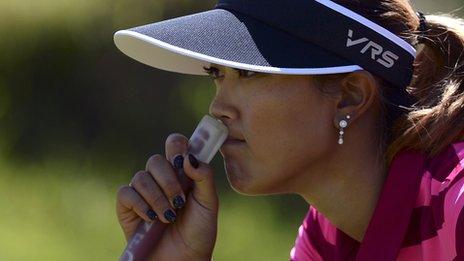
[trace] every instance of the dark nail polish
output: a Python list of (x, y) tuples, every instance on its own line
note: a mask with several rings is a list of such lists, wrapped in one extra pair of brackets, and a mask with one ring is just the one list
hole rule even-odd
[(173, 204), (176, 209), (181, 209), (184, 205), (185, 203), (183, 199), (179, 194), (178, 196), (176, 196), (173, 200)]
[(175, 157), (174, 162), (174, 167), (177, 169), (182, 169), (183, 167), (183, 163), (184, 159), (182, 155), (179, 155)]
[(199, 164), (196, 158), (191, 154), (189, 154), (189, 159), (190, 163), (195, 169), (198, 168)]
[(157, 214), (151, 209), (149, 209), (146, 213), (148, 217), (152, 220), (155, 220), (157, 218)]
[(171, 223), (175, 222), (176, 218), (176, 217), (175, 213), (171, 210), (169, 209), (164, 212), (164, 217)]

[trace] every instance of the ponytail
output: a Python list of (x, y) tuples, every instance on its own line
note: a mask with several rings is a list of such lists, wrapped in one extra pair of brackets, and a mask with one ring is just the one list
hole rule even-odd
[(450, 16), (435, 16), (431, 15), (426, 17), (426, 24), (427, 30), (420, 32), (415, 31), (414, 34), (418, 34), (420, 43), (417, 57), (414, 66), (414, 76), (411, 84), (407, 89), (417, 100), (413, 110), (397, 120), (392, 127), (392, 142), (387, 146), (386, 159), (388, 166), (396, 153), (405, 148), (411, 148), (421, 150), (431, 157), (435, 155), (448, 145), (456, 141), (464, 140), (464, 21)]
[[(429, 157), (433, 157), (448, 145), (457, 141), (464, 140), (464, 20), (447, 15), (436, 16), (432, 15), (424, 16), (415, 12), (408, 0), (333, 0), (339, 4), (364, 16), (399, 36), (417, 48), (417, 56), (413, 66), (414, 71), (412, 80), (406, 90), (416, 102), (412, 107), (401, 110), (391, 105), (390, 94), (396, 91), (396, 87), (374, 75), (379, 85), (379, 100), (381, 116), (379, 122), (379, 158), (389, 167), (395, 155), (402, 150), (407, 149), (419, 150)], [(343, 74), (315, 77), (319, 86), (324, 87), (326, 82), (331, 82), (343, 77)]]

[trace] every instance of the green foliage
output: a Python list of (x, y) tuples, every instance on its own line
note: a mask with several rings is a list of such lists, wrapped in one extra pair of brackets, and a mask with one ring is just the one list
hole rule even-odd
[[(125, 246), (125, 241), (115, 215), (115, 196), (117, 189), (126, 180), (116, 179), (109, 180), (98, 178), (98, 172), (93, 171), (91, 167), (64, 162), (32, 167), (13, 167), (0, 163), (0, 218), (1, 244), (0, 260), (117, 260)], [(291, 217), (280, 216), (273, 205), (271, 199), (261, 197), (252, 199), (241, 196), (222, 193), (219, 217), (219, 231), (214, 256), (214, 260), (234, 260), (245, 257), (249, 260), (286, 260), (297, 233), (298, 221), (303, 217), (299, 215)], [(116, 168), (107, 170), (113, 173), (117, 172)], [(286, 222), (278, 221), (286, 218)]]

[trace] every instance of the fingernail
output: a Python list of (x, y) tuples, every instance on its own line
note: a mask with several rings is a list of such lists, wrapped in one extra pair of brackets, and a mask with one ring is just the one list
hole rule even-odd
[(189, 159), (190, 163), (195, 169), (198, 168), (199, 164), (196, 158), (191, 154), (189, 154)]
[(176, 196), (173, 200), (173, 204), (176, 209), (181, 209), (184, 205), (185, 203), (183, 199), (179, 194), (178, 196)]
[(146, 213), (148, 217), (152, 220), (155, 220), (157, 217), (156, 213), (151, 209), (149, 209)]
[(176, 218), (176, 216), (174, 212), (170, 209), (166, 210), (164, 213), (164, 217), (171, 223), (175, 222)]
[(181, 154), (177, 155), (174, 159), (174, 167), (177, 169), (181, 169), (183, 168), (183, 164), (184, 158)]

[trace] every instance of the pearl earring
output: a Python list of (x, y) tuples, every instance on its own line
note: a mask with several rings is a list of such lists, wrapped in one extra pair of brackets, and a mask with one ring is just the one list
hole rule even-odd
[(347, 120), (341, 120), (339, 123), (340, 129), (339, 134), (340, 134), (338, 142), (338, 144), (342, 145), (344, 141), (343, 142), (344, 127), (345, 129), (348, 125), (348, 122), (346, 121), (352, 117), (350, 115), (346, 115), (346, 118)]

